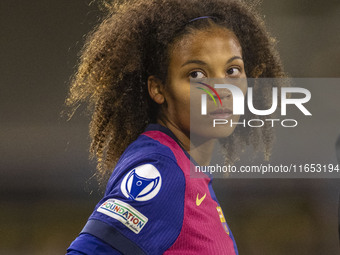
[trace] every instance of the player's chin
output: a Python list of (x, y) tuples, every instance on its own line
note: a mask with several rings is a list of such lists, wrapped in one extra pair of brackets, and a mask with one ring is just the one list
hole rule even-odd
[(227, 125), (222, 125), (213, 127), (212, 125), (201, 125), (199, 126), (191, 127), (190, 138), (193, 139), (208, 139), (206, 140), (213, 139), (217, 139), (226, 138), (231, 135), (234, 131), (235, 127), (231, 127)]
[(213, 131), (212, 136), (217, 139), (227, 138), (228, 137), (234, 132), (235, 128), (236, 127), (224, 126), (216, 126)]

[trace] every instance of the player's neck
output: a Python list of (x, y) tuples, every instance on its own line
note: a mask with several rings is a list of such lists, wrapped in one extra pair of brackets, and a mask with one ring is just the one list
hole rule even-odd
[(190, 151), (188, 151), (190, 155), (199, 165), (204, 166), (209, 165), (212, 157), (212, 155), (217, 139), (213, 139), (204, 137), (197, 137), (192, 135), (191, 137), (190, 144)]
[(185, 133), (178, 127), (172, 123), (168, 122), (158, 121), (158, 123), (168, 128), (176, 137), (183, 149), (187, 151), (194, 160), (200, 165), (209, 165), (212, 155), (215, 144), (218, 139), (213, 139), (204, 137), (200, 137), (192, 135), (190, 140), (190, 133)]

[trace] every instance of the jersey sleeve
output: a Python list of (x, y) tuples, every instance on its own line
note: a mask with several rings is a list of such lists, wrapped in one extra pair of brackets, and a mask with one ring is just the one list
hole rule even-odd
[[(183, 172), (179, 167), (175, 160), (161, 154), (154, 153), (141, 159), (125, 158), (119, 162), (110, 179), (103, 199), (98, 203), (83, 230), (78, 238), (86, 238), (85, 234), (96, 237), (99, 240), (123, 254), (162, 254), (174, 243), (180, 233), (183, 221), (184, 209), (185, 180)], [(75, 244), (72, 248), (76, 250)], [(89, 252), (87, 254), (97, 254)]]

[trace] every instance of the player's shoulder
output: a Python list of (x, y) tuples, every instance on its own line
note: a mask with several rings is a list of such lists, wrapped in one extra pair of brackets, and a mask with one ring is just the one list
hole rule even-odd
[[(129, 145), (122, 155), (117, 163), (112, 175), (110, 179), (120, 179), (125, 172), (134, 168), (141, 169), (144, 171), (153, 171), (154, 168), (166, 173), (169, 167), (174, 168), (174, 166), (178, 167), (177, 161), (172, 148), (167, 145), (156, 140), (149, 136), (150, 132), (141, 134), (134, 142)], [(160, 133), (161, 137), (167, 139), (172, 139), (166, 134)], [(172, 175), (177, 174), (172, 171)], [(139, 167), (143, 165), (143, 167)]]
[[(143, 133), (133, 142), (129, 145), (121, 157), (120, 161), (133, 160), (141, 158), (151, 158), (159, 156), (167, 157), (170, 160), (177, 162), (173, 152), (173, 148), (172, 148), (167, 144), (160, 142), (160, 140), (172, 140), (175, 144), (175, 141), (169, 135), (162, 132), (156, 131), (150, 131)], [(152, 134), (156, 134), (160, 139), (156, 139), (152, 137)]]
[[(158, 187), (165, 186), (169, 188), (174, 188), (185, 185), (185, 180), (183, 172), (179, 165), (171, 147), (167, 144), (161, 142), (165, 139), (177, 143), (169, 136), (163, 132), (157, 131), (150, 131), (142, 134), (133, 142), (127, 148), (117, 163), (109, 180), (107, 185), (106, 194), (114, 192), (117, 186), (121, 187), (120, 192), (122, 192), (126, 197), (133, 198), (134, 195), (128, 191), (126, 191), (126, 187), (135, 187), (131, 183), (132, 179), (140, 184), (147, 185), (148, 182), (152, 182), (156, 191)], [(156, 135), (157, 139), (153, 139), (152, 135)], [(129, 186), (125, 186), (127, 182)], [(142, 188), (139, 186), (138, 190)]]

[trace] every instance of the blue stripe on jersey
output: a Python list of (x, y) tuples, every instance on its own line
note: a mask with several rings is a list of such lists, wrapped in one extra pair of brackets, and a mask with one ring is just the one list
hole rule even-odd
[(82, 233), (89, 233), (97, 237), (105, 242), (109, 244), (116, 249), (124, 254), (129, 255), (129, 254), (134, 255), (145, 255), (145, 252), (141, 249), (133, 242), (124, 236), (114, 228), (101, 221), (95, 220), (89, 220), (81, 232)]
[(108, 255), (106, 254), (115, 255), (122, 255), (122, 253), (113, 248), (108, 244), (96, 237), (90, 234), (84, 233), (82, 233), (75, 239), (67, 250), (67, 255)]

